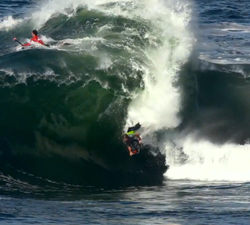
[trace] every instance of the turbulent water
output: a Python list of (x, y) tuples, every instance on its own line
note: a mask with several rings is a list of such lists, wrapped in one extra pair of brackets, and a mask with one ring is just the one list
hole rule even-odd
[[(0, 3), (0, 140), (1, 162), (0, 166), (1, 224), (106, 224), (249, 224), (250, 218), (249, 186), (250, 160), (249, 139), (250, 135), (249, 60), (249, 1), (163, 0), (81, 0), (59, 1), (8, 0)], [(140, 154), (130, 157), (121, 137), (128, 127), (138, 122), (142, 124), (140, 131), (143, 141), (143, 147)], [(22, 43), (28, 42), (33, 29), (38, 29), (41, 39), (51, 47), (38, 45), (24, 49), (13, 40), (14, 36)]]

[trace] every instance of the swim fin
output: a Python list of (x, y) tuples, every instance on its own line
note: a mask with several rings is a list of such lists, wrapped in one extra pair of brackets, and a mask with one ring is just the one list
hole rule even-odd
[(131, 127), (128, 128), (127, 132), (134, 131), (138, 131), (136, 130), (140, 129), (141, 125), (140, 123), (137, 123), (135, 126)]

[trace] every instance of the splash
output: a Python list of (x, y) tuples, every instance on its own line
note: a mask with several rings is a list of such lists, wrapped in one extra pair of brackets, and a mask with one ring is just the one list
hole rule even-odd
[(216, 145), (208, 141), (204, 140), (197, 141), (190, 137), (186, 138), (182, 145), (181, 150), (168, 144), (166, 147), (166, 150), (168, 158), (168, 162), (171, 166), (171, 169), (167, 172), (166, 176), (171, 179), (186, 179), (190, 180), (213, 181), (249, 181), (250, 165), (250, 159), (249, 144), (241, 145), (233, 144), (229, 143), (222, 145)]
[(104, 4), (111, 3), (113, 2), (119, 4), (120, 2), (125, 3), (125, 2), (129, 2), (129, 0), (99, 0), (84, 0), (86, 1), (78, 0), (65, 1), (57, 0), (53, 0), (45, 3), (41, 3), (39, 7), (41, 9), (40, 10), (32, 14), (32, 19), (38, 28), (41, 28), (51, 17), (56, 16), (59, 14), (64, 14), (70, 17), (75, 15), (76, 12), (79, 7), (88, 7), (89, 10), (97, 9), (97, 10)]
[(23, 21), (22, 19), (15, 19), (11, 16), (6, 17), (2, 18), (0, 20), (0, 31), (7, 31), (12, 29)]
[(189, 4), (178, 2), (166, 1), (165, 5), (162, 1), (148, 1), (145, 5), (147, 12), (142, 14), (145, 19), (153, 21), (152, 24), (153, 33), (155, 33), (160, 40), (154, 47), (146, 48), (145, 53), (150, 64), (147, 69), (144, 70), (143, 83), (143, 90), (134, 96), (128, 110), (128, 115), (127, 124), (130, 125), (138, 121), (142, 123), (144, 127), (148, 128), (152, 132), (164, 128), (173, 128), (179, 125), (182, 119), (177, 116), (180, 109), (180, 92), (174, 83), (178, 77), (181, 67), (188, 59), (193, 47), (194, 39), (189, 29), (189, 24), (192, 12)]
[[(83, 2), (79, 0), (63, 2), (55, 0), (44, 5), (39, 13), (34, 13), (32, 17), (38, 27), (43, 26), (49, 18), (60, 13), (72, 16), (77, 11), (78, 7), (86, 7), (90, 10), (97, 10), (107, 15), (120, 16), (137, 21), (150, 23), (150, 30), (144, 33), (144, 38), (148, 40), (150, 44), (142, 49), (132, 49), (131, 46), (127, 50), (136, 54), (139, 52), (143, 55), (144, 63), (139, 63), (131, 59), (131, 63), (134, 71), (142, 71), (143, 75), (141, 84), (136, 91), (128, 91), (125, 87), (124, 91), (130, 94), (132, 101), (129, 106), (127, 120), (127, 126), (139, 121), (146, 127), (152, 131), (164, 128), (173, 128), (179, 125), (182, 120), (177, 116), (180, 109), (180, 93), (178, 89), (174, 84), (177, 78), (181, 67), (188, 59), (193, 47), (194, 39), (189, 27), (192, 16), (191, 4), (185, 1), (175, 1), (171, 0), (165, 1), (158, 0), (142, 1), (103, 0), (87, 1)], [(137, 31), (127, 29), (127, 32), (134, 32), (138, 35)]]

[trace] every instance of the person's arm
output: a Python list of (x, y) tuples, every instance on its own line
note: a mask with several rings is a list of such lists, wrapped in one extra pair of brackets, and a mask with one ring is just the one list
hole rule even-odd
[(142, 140), (139, 133), (137, 133), (135, 134), (139, 141), (140, 144), (142, 142)]
[(26, 44), (21, 45), (23, 46), (30, 46), (32, 44), (30, 43), (26, 43)]
[(129, 145), (128, 148), (130, 156), (134, 156), (133, 155), (132, 149)]
[(140, 134), (136, 133), (135, 136), (138, 137), (139, 141), (141, 141), (141, 139)]
[(31, 38), (30, 42), (22, 45), (22, 46), (26, 47), (24, 46), (31, 46), (31, 42), (33, 41)]
[(43, 45), (47, 47), (51, 47), (50, 46), (49, 44), (45, 44), (42, 40), (39, 40), (38, 42)]
[(40, 39), (39, 38), (38, 43), (39, 43), (43, 45), (45, 45), (45, 43)]

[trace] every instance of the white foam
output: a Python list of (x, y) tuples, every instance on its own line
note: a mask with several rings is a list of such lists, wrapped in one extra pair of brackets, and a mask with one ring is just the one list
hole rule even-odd
[[(15, 81), (11, 82), (12, 83), (6, 82), (4, 82), (2, 86), (1, 84), (1, 87), (10, 87), (14, 86), (18, 84), (26, 84), (27, 79), (32, 76), (34, 77), (34, 80), (42, 80), (44, 79), (52, 81), (56, 79), (58, 76), (52, 69), (48, 68), (46, 68), (46, 69), (43, 73), (27, 72), (22, 72), (17, 74), (11, 69), (0, 69), (0, 73), (1, 71), (3, 74), (1, 77), (3, 80), (5, 76), (7, 76), (11, 77), (11, 76), (15, 77)], [(63, 82), (62, 80), (61, 84)]]
[(11, 16), (9, 16), (7, 17), (1, 18), (0, 21), (0, 30), (4, 30), (7, 31), (13, 28), (17, 25), (23, 21), (24, 20), (19, 19), (15, 19)]
[(154, 48), (144, 50), (151, 64), (144, 71), (143, 81), (144, 83), (144, 90), (139, 93), (139, 95), (134, 98), (129, 107), (128, 114), (127, 126), (139, 121), (152, 132), (152, 131), (164, 128), (172, 128), (178, 126), (181, 120), (178, 116), (178, 113), (180, 109), (180, 91), (174, 86), (174, 82), (178, 76), (181, 66), (187, 61), (192, 49), (194, 39), (192, 34), (189, 30), (188, 24), (191, 18), (191, 11), (189, 5), (179, 2), (176, 5), (174, 1), (166, 1), (168, 6), (167, 8), (162, 1), (146, 1), (137, 16), (141, 16), (145, 19), (151, 21), (152, 25), (151, 29), (154, 29), (154, 34), (161, 40), (161, 44), (156, 45)]
[[(250, 181), (250, 176), (249, 178), (250, 170), (250, 144), (240, 145), (228, 143), (223, 145), (217, 145), (205, 140), (198, 141), (193, 138), (189, 137), (184, 140), (185, 141), (181, 144), (182, 150), (175, 148), (169, 145), (166, 146), (167, 160), (170, 166), (170, 168), (165, 175), (166, 176), (171, 179), (186, 179), (191, 180), (214, 181)], [(180, 151), (185, 154), (186, 160), (181, 162), (180, 157)]]
[[(179, 125), (182, 119), (178, 117), (180, 106), (180, 91), (173, 84), (178, 77), (181, 66), (187, 61), (192, 50), (195, 39), (190, 29), (189, 24), (192, 18), (192, 12), (191, 7), (188, 1), (164, 0), (136, 0), (132, 1), (124, 0), (73, 0), (69, 1), (51, 0), (42, 6), (39, 11), (32, 14), (32, 19), (38, 30), (54, 15), (61, 13), (71, 16), (79, 6), (85, 6), (90, 9), (96, 9), (113, 16), (121, 16), (148, 23), (150, 22), (150, 32), (144, 35), (149, 40), (150, 46), (143, 49), (135, 49), (145, 56), (144, 64), (139, 64), (135, 61), (131, 61), (132, 69), (143, 72), (143, 84), (131, 94), (125, 84), (121, 85), (124, 93), (132, 99), (128, 109), (128, 116), (126, 126), (130, 125), (139, 121), (144, 126), (145, 130), (156, 131), (163, 128), (173, 128)], [(188, 137), (183, 137), (182, 150), (167, 144), (165, 147), (167, 155), (167, 161), (170, 167), (166, 174), (167, 178), (174, 179), (207, 180), (212, 181), (216, 180), (221, 181), (249, 181), (250, 167), (250, 157), (249, 144), (243, 145), (230, 144), (216, 145), (208, 141), (198, 140)], [(227, 27), (224, 26), (214, 30), (215, 34), (222, 35), (230, 29), (238, 29), (239, 32), (249, 32), (243, 27)], [(104, 55), (100, 59), (99, 69), (105, 69), (112, 65), (112, 60)], [(113, 6), (107, 7), (101, 4), (116, 2)], [(206, 50), (211, 51), (211, 45), (204, 44)], [(80, 45), (84, 45), (81, 40), (78, 40)], [(219, 58), (220, 63), (226, 63)], [(134, 51), (128, 48), (127, 51)], [(9, 21), (11, 25), (11, 19)]]
[(77, 8), (81, 6), (85, 6), (89, 8), (89, 9), (93, 9), (98, 8), (98, 6), (106, 3), (117, 2), (125, 2), (129, 0), (84, 0), (86, 1), (78, 0), (63, 1), (59, 0), (51, 0), (47, 2), (42, 4), (39, 8), (40, 10), (32, 14), (32, 18), (38, 28), (42, 27), (48, 20), (49, 19), (55, 15), (62, 14), (68, 15), (69, 17), (73, 15), (77, 9)]

